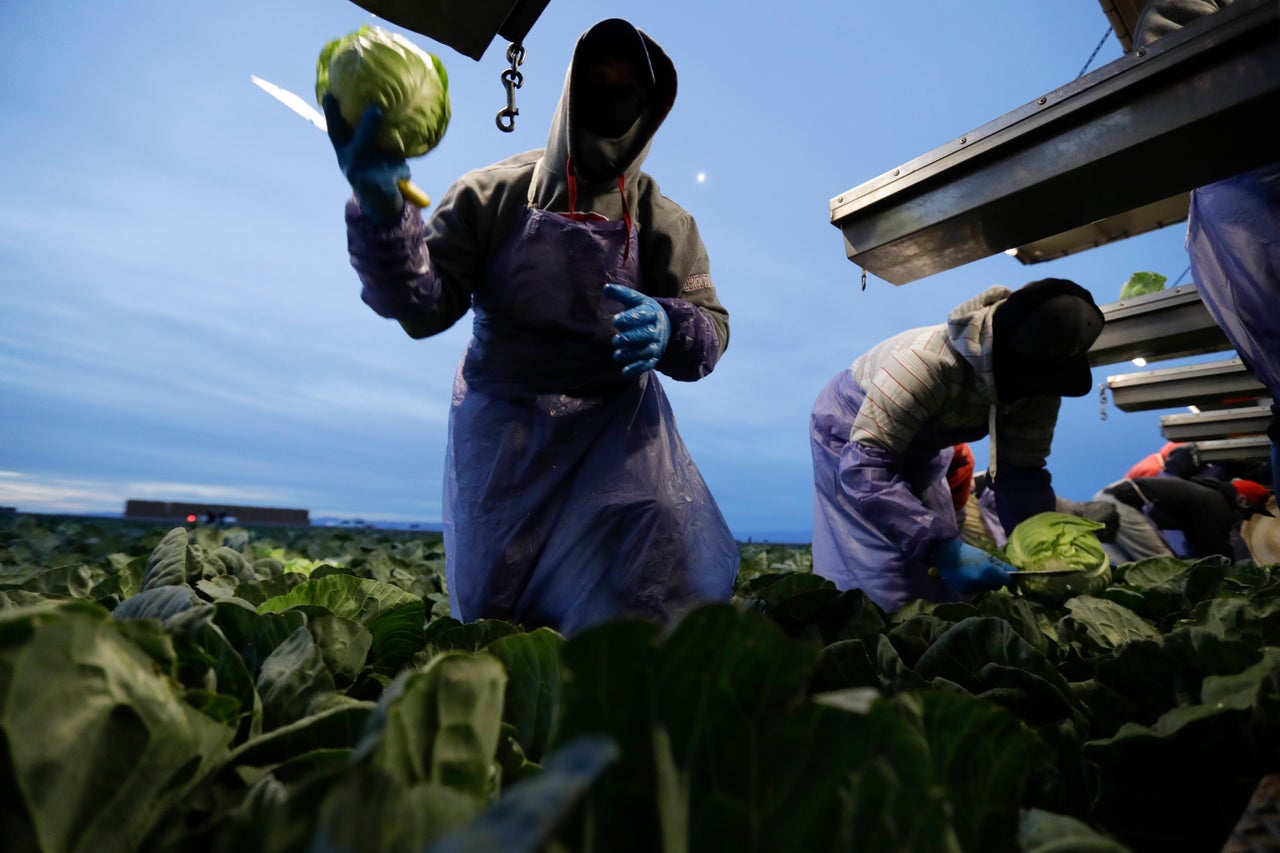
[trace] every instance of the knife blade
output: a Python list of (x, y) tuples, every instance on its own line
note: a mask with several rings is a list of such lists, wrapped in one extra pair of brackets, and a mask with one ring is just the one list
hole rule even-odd
[[(1012, 577), (1054, 576), (1074, 574), (1080, 570), (1074, 569), (1063, 569), (1036, 571), (1013, 569), (1005, 573)], [(939, 570), (935, 567), (931, 567), (927, 573), (932, 577), (937, 578), (941, 577)]]
[[(320, 130), (327, 132), (327, 123), (323, 114), (300, 96), (292, 92), (255, 75), (250, 75), (252, 82), (295, 113)], [(431, 202), (426, 193), (406, 178), (398, 182), (398, 187), (405, 199), (418, 208), (427, 208)]]

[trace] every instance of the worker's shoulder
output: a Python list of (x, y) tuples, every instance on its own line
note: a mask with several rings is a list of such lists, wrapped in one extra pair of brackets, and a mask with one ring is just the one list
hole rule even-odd
[(663, 193), (656, 180), (649, 173), (641, 171), (634, 176), (634, 188), (637, 219), (644, 223), (650, 230), (685, 232), (697, 229), (697, 222), (693, 213), (677, 201)]
[(1237, 493), (1233, 485), (1229, 481), (1216, 477), (1201, 475), (1196, 475), (1185, 480), (1203, 489), (1210, 490), (1226, 498), (1229, 502), (1233, 503)]
[(486, 210), (492, 212), (495, 206), (505, 208), (510, 200), (525, 198), (540, 151), (527, 151), (469, 171), (454, 181), (432, 215), (441, 215), (441, 211)]
[(457, 183), (471, 187), (490, 187), (522, 180), (526, 182), (531, 178), (534, 167), (543, 153), (540, 148), (516, 154), (485, 166), (474, 169), (464, 174)]

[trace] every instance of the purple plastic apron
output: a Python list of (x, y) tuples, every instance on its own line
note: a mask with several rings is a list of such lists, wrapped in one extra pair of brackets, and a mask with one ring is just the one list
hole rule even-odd
[(896, 460), (894, 475), (910, 490), (910, 496), (877, 509), (895, 517), (900, 528), (914, 532), (914, 542), (886, 533), (885, 519), (870, 519), (863, 505), (851, 491), (850, 471), (860, 464), (859, 446), (848, 438), (865, 394), (846, 370), (828, 382), (815, 403), (811, 419), (811, 448), (815, 478), (814, 503), (813, 572), (830, 580), (841, 590), (860, 589), (881, 608), (892, 612), (913, 599), (936, 601), (964, 600), (961, 595), (928, 573), (929, 565), (921, 556), (908, 556), (930, 545), (922, 537), (932, 534), (944, 539), (958, 534), (959, 528), (946, 476), (952, 457), (955, 442), (973, 440), (972, 436), (948, 437), (937, 448), (923, 443)]
[(1280, 398), (1280, 161), (1200, 188), (1192, 193), (1186, 241), (1196, 286), (1207, 309), (1260, 381), (1274, 395)]
[(636, 231), (617, 221), (581, 221), (526, 206), (474, 296), (474, 334), (457, 372), (451, 409), (444, 498), (447, 579), (453, 616), (463, 621), (499, 617), (532, 628), (545, 625), (568, 635), (610, 618), (633, 615), (664, 622), (704, 600), (728, 600), (739, 563), (738, 546), (677, 431), (671, 408), (654, 372), (626, 379), (611, 356), (612, 317), (622, 306), (601, 296), (603, 283), (614, 282), (640, 290)]
[(1246, 363), (1273, 397), (1268, 435), (1271, 441), (1271, 463), (1273, 483), (1280, 481), (1280, 160), (1192, 191), (1186, 241), (1196, 286), (1206, 307)]

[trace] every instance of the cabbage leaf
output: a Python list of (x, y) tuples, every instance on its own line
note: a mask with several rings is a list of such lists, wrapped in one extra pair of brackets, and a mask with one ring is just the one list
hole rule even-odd
[(1127, 299), (1139, 296), (1162, 291), (1164, 288), (1167, 277), (1158, 273), (1147, 271), (1145, 272), (1135, 272), (1125, 283), (1121, 288), (1120, 299)]
[(1075, 570), (1073, 574), (1040, 577), (1018, 576), (1023, 589), (1033, 595), (1062, 601), (1074, 595), (1096, 593), (1110, 584), (1112, 579), (1109, 558), (1094, 531), (1106, 527), (1102, 523), (1070, 514), (1050, 511), (1037, 514), (1019, 523), (1012, 532), (1004, 550), (1005, 559), (1021, 571), (1033, 573), (1069, 569)]

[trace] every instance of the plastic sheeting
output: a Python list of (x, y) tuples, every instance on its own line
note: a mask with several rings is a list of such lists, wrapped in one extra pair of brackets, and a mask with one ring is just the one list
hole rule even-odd
[(451, 411), (445, 489), (446, 574), (453, 615), (458, 619), (497, 618), (572, 634), (610, 618), (636, 615), (664, 623), (704, 600), (728, 600), (738, 567), (738, 546), (678, 433), (668, 400), (654, 371), (627, 380), (611, 357), (611, 316), (622, 307), (602, 297), (602, 284), (614, 282), (640, 290), (635, 231), (618, 222), (579, 222), (545, 211), (524, 209), (523, 218), (486, 273), (485, 285), (476, 293), (474, 335), (457, 373)]
[(1274, 397), (1280, 397), (1280, 161), (1194, 190), (1192, 197), (1186, 242), (1196, 286), (1208, 310), (1260, 382), (1267, 386)]
[(850, 428), (865, 395), (846, 370), (825, 387), (815, 404), (811, 421), (811, 445), (815, 478), (813, 553), (814, 572), (833, 581), (839, 589), (860, 589), (879, 606), (892, 612), (916, 597), (934, 601), (963, 600), (963, 596), (928, 574), (927, 550), (936, 542), (959, 535), (957, 518), (946, 476), (953, 454), (952, 445), (924, 449), (897, 460), (886, 453), (848, 440)]
[(1267, 433), (1272, 441), (1271, 460), (1273, 486), (1280, 478), (1280, 333), (1280, 160), (1269, 165), (1196, 189), (1192, 194), (1186, 243), (1197, 288), (1207, 308), (1257, 380), (1267, 387), (1277, 405), (1272, 406), (1273, 420)]

